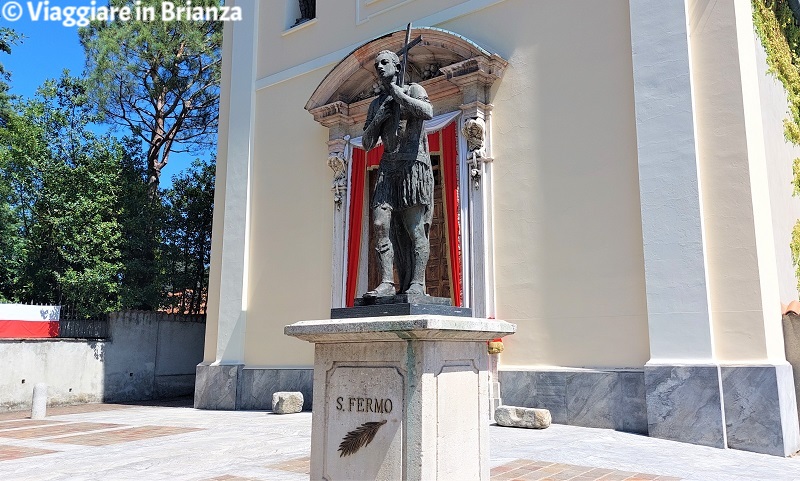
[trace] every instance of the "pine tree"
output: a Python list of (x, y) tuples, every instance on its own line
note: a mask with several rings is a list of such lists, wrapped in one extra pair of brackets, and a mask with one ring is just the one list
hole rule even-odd
[[(157, 195), (162, 169), (167, 165), (171, 152), (190, 151), (206, 148), (216, 142), (221, 58), (222, 23), (210, 21), (178, 21), (164, 22), (158, 19), (152, 22), (95, 22), (80, 31), (81, 41), (86, 53), (90, 85), (97, 104), (108, 120), (130, 129), (147, 147), (148, 185), (151, 200)], [(220, 4), (220, 0), (195, 0), (193, 6), (211, 6)], [(110, 0), (112, 6), (133, 5), (133, 0)], [(141, 5), (160, 8), (161, 0), (144, 0)]]

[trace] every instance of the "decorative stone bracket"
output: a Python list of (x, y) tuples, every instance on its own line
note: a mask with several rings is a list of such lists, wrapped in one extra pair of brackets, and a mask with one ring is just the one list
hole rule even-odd
[(470, 168), (470, 177), (476, 190), (480, 186), (481, 174), (481, 168), (480, 163), (486, 160), (486, 147), (485, 143), (486, 125), (484, 120), (479, 116), (474, 118), (468, 118), (464, 123), (462, 127), (462, 133), (467, 143), (468, 152), (467, 157)]
[(350, 137), (345, 135), (345, 138), (333, 140), (328, 142), (329, 147), (329, 151), (327, 163), (334, 173), (331, 190), (334, 195), (334, 200), (337, 210), (341, 209), (344, 197), (347, 190), (347, 172), (348, 162), (345, 154), (345, 150)]

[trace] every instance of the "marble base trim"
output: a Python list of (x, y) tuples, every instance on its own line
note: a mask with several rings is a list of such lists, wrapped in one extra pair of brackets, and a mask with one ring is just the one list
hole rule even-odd
[(721, 375), (719, 366), (705, 365), (646, 365), (644, 369), (647, 406), (648, 432), (650, 436), (665, 439), (721, 448), (726, 448), (726, 435), (725, 416), (722, 405)]
[(800, 449), (800, 429), (798, 423), (794, 381), (791, 364), (780, 365), (745, 365), (721, 366), (723, 393), (728, 447), (743, 450), (779, 456), (790, 456)]
[(237, 410), (237, 389), (243, 365), (214, 365), (198, 364), (196, 372), (196, 377), (194, 401), (194, 407), (198, 409), (221, 410)]
[(500, 369), (498, 373), (503, 404), (522, 407), (543, 408), (550, 410), (554, 423), (609, 429), (647, 435), (647, 415), (645, 403), (645, 385), (643, 370), (599, 370), (577, 369), (539, 370), (508, 370)]
[(244, 368), (241, 372), (238, 393), (237, 409), (248, 410), (271, 410), (272, 393), (284, 391), (302, 392), (304, 400), (303, 410), (310, 411), (312, 407), (313, 391), (313, 369), (252, 368)]

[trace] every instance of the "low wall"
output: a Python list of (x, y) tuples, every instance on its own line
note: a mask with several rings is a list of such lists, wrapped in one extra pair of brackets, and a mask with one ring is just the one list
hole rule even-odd
[(0, 411), (26, 409), (30, 407), (33, 385), (42, 382), (48, 384), (48, 404), (53, 405), (103, 401), (110, 402), (135, 401), (174, 397), (193, 394), (196, 366), (202, 361), (205, 329), (203, 318), (142, 311), (125, 311), (109, 315), (110, 338), (106, 340), (62, 339), (0, 339), (0, 359), (5, 360), (0, 379)]

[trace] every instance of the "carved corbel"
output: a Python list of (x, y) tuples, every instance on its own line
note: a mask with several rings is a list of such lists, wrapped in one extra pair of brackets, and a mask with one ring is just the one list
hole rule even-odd
[(485, 134), (486, 126), (485, 121), (481, 118), (469, 118), (464, 123), (462, 129), (462, 133), (466, 139), (469, 153), (477, 157), (485, 157)]
[(347, 188), (347, 161), (342, 152), (330, 152), (328, 158), (328, 166), (333, 170), (334, 174), (331, 190), (334, 195), (334, 201), (338, 211), (341, 207)]
[(462, 134), (467, 141), (468, 153), (468, 161), (470, 168), (470, 176), (473, 182), (474, 188), (478, 189), (480, 185), (481, 175), (481, 167), (480, 163), (485, 160), (486, 156), (485, 143), (486, 126), (485, 122), (481, 117), (467, 119), (462, 127)]

